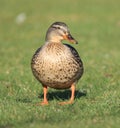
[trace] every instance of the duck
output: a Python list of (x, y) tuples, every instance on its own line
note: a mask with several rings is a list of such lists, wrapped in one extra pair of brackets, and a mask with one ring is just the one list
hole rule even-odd
[(64, 101), (59, 103), (61, 105), (69, 104), (73, 104), (74, 102), (75, 96), (76, 84), (83, 74), (84, 70), (83, 63), (81, 59), (79, 54), (75, 48), (69, 44), (66, 44), (62, 42), (65, 40), (72, 44), (78, 44), (78, 42), (73, 38), (67, 25), (63, 22), (54, 22), (48, 29), (46, 33), (45, 42), (41, 47), (37, 49), (32, 58), (31, 62), (31, 66), (32, 72), (35, 77), (41, 84), (43, 88), (43, 101), (38, 104), (43, 105), (47, 105), (49, 104), (47, 96), (48, 90), (48, 88), (61, 89), (70, 89), (71, 91), (71, 95), (69, 100), (68, 101)]

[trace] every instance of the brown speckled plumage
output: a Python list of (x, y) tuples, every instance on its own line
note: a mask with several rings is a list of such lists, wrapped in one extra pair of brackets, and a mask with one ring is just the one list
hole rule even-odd
[(70, 88), (73, 83), (75, 85), (78, 80), (79, 80), (83, 73), (83, 64), (81, 60), (77, 51), (71, 46), (67, 44), (62, 44), (61, 41), (65, 38), (58, 37), (62, 35), (59, 27), (63, 26), (61, 30), (64, 29), (63, 33), (65, 33), (65, 32), (69, 34), (68, 40), (74, 43), (76, 43), (76, 42), (72, 36), (71, 36), (66, 24), (59, 22), (55, 22), (57, 23), (52, 24), (48, 30), (46, 37), (46, 43), (36, 51), (32, 58), (31, 65), (32, 71), (34, 75), (40, 83), (42, 83), (43, 86), (46, 86), (57, 89), (63, 89)]

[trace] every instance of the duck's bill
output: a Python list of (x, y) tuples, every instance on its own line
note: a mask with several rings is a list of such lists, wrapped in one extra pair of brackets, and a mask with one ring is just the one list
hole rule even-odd
[(69, 42), (74, 44), (78, 44), (78, 42), (73, 38), (71, 34), (66, 34), (68, 35), (64, 35), (64, 39), (69, 41)]

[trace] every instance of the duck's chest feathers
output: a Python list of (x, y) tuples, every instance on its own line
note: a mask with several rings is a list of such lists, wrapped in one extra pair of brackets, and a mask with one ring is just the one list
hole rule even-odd
[(48, 68), (52, 65), (52, 69), (54, 69), (54, 67), (59, 67), (57, 68), (61, 67), (61, 68), (65, 66), (69, 65), (70, 68), (70, 64), (74, 63), (72, 64), (74, 65), (75, 63), (74, 56), (72, 55), (70, 50), (65, 46), (61, 44), (57, 44), (57, 43), (55, 44), (48, 44), (45, 48), (43, 45), (43, 47), (39, 52), (35, 58), (35, 63), (40, 65), (40, 63), (42, 67), (48, 66), (45, 68), (49, 67)]
[(65, 83), (69, 82), (75, 77), (77, 73), (79, 73), (80, 68), (79, 64), (74, 58), (74, 57), (69, 49), (65, 45), (59, 44), (47, 44), (47, 46), (43, 46), (39, 52), (35, 54), (33, 58), (34, 62), (33, 61), (32, 66), (33, 72), (37, 79), (44, 84), (48, 84), (50, 83), (51, 85)]

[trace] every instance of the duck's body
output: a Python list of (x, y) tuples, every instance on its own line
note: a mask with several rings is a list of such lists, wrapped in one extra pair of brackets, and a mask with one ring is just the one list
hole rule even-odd
[[(63, 39), (59, 39), (53, 32), (51, 35), (53, 35), (57, 37), (52, 39), (49, 33), (52, 31), (50, 30), (51, 28), (55, 28), (55, 25), (59, 25), (57, 24), (62, 22), (55, 22), (57, 23), (52, 24), (47, 33), (47, 34), (49, 35), (45, 37), (47, 38), (45, 44), (37, 50), (33, 56), (31, 65), (34, 76), (38, 79), (37, 80), (41, 82), (44, 88), (44, 89), (44, 93), (48, 93), (45, 90), (47, 90), (47, 87), (49, 87), (57, 89), (64, 89), (71, 88), (73, 85), (75, 89), (75, 85), (78, 80), (79, 80), (83, 73), (83, 65), (78, 53), (72, 46), (66, 44), (62, 44), (61, 41)], [(69, 35), (69, 40), (75, 42), (77, 42), (71, 37), (73, 36)], [(46, 96), (44, 95), (44, 100), (43, 104), (46, 104), (46, 100), (47, 100)], [(63, 24), (65, 25), (64, 22)]]
[(61, 89), (70, 88), (71, 84), (77, 82), (81, 76), (83, 71), (83, 66), (78, 54), (76, 50), (72, 47), (68, 45), (59, 44), (55, 43), (46, 44), (38, 50), (37, 51), (33, 57), (32, 61), (32, 65), (33, 73), (38, 80), (44, 85), (46, 85), (53, 88), (57, 89)]

